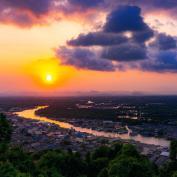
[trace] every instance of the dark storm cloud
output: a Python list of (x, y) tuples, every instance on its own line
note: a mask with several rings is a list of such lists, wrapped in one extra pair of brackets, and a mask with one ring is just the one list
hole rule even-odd
[[(147, 58), (146, 48), (144, 42), (149, 39), (153, 36), (153, 30), (146, 24), (141, 16), (141, 10), (139, 7), (131, 6), (121, 6), (109, 14), (105, 23), (100, 31), (96, 32), (91, 32), (87, 34), (81, 34), (75, 39), (70, 40), (67, 44), (74, 47), (74, 49), (61, 48), (57, 51), (57, 55), (62, 59), (63, 64), (69, 64), (75, 66), (79, 68), (87, 68), (87, 69), (111, 71), (117, 69), (123, 69), (124, 67), (122, 63), (131, 63), (136, 61), (148, 59)], [(100, 55), (96, 54), (94, 50), (92, 52), (88, 49), (84, 49), (79, 47), (87, 47), (90, 46), (100, 46), (102, 49)], [(128, 37), (124, 34), (127, 32), (131, 32), (132, 36)], [(118, 65), (113, 65), (111, 61), (116, 61)]]
[(36, 15), (38, 15), (43, 14), (48, 12), (52, 1), (50, 0), (36, 0), (38, 1), (34, 0), (1, 0), (0, 4), (6, 8), (13, 8), (19, 10), (27, 10), (31, 12)]
[(125, 44), (121, 44), (123, 45), (116, 46), (105, 48), (102, 54), (102, 57), (108, 59), (119, 61), (127, 62), (130, 61), (134, 61), (143, 60), (147, 58), (146, 54), (146, 50), (144, 46), (142, 46), (135, 44), (127, 43)]
[(48, 17), (46, 17), (51, 10), (53, 5), (54, 0), (1, 0), (0, 3), (0, 22), (3, 23), (9, 23), (14, 24), (20, 26), (31, 26), (34, 24), (39, 23), (37, 24), (43, 23), (46, 19)]
[(68, 1), (71, 5), (78, 6), (85, 8), (94, 8), (104, 2), (104, 0), (68, 0)]
[(141, 15), (141, 10), (139, 7), (135, 6), (131, 6), (125, 5), (127, 6), (121, 6), (119, 7), (108, 15), (106, 23), (104, 26), (104, 31), (106, 32), (110, 32), (119, 33), (129, 31), (133, 33), (133, 38), (138, 42), (144, 42), (152, 37), (153, 37), (154, 32), (153, 31), (144, 21), (143, 17)]
[(117, 0), (105, 0), (107, 6), (110, 5), (113, 7), (115, 7), (117, 5), (131, 5), (138, 6), (144, 9), (144, 10), (146, 9), (150, 11), (156, 9), (156, 10), (163, 9), (168, 10), (173, 9), (177, 7), (177, 1), (175, 0), (163, 0), (165, 1), (159, 0), (123, 0), (125, 1)]
[(176, 74), (177, 70), (177, 52), (175, 51), (162, 51), (158, 53), (155, 57), (155, 58), (145, 62), (141, 64), (139, 69), (147, 71), (162, 72), (175, 72)]
[(159, 8), (169, 9), (177, 7), (177, 1), (175, 0), (164, 0), (166, 1), (158, 0), (152, 0), (150, 1), (146, 0), (144, 1), (148, 3), (148, 1), (151, 5), (151, 6)]
[[(87, 34), (81, 34), (75, 39), (68, 41), (68, 44), (75, 47), (80, 46), (84, 47), (91, 46), (99, 46), (103, 48), (102, 57), (106, 59), (125, 62), (143, 60), (147, 58), (146, 52), (146, 48), (144, 44), (147, 40), (153, 37), (154, 33), (152, 29), (144, 22), (141, 16), (141, 10), (139, 7), (131, 6), (122, 6), (119, 7), (108, 15), (105, 25), (104, 24), (103, 29), (97, 32), (91, 32)], [(125, 32), (131, 32), (133, 37), (125, 37)]]
[(92, 33), (85, 34), (81, 34), (75, 39), (71, 39), (73, 40), (68, 41), (68, 45), (75, 46), (98, 46), (96, 45), (100, 46), (117, 45), (122, 43), (127, 42), (127, 38), (124, 36), (120, 34), (111, 33), (97, 32), (90, 32)]
[[(19, 24), (19, 20), (21, 25), (23, 21), (22, 19), (27, 19), (24, 25), (28, 24), (28, 20), (30, 25), (44, 22), (51, 18), (58, 19), (58, 15), (63, 18), (66, 15), (73, 16), (73, 13), (77, 13), (79, 15), (84, 16), (85, 13), (89, 11), (93, 15), (97, 15), (97, 12), (101, 11), (106, 12), (112, 11), (116, 7), (121, 5), (125, 5), (124, 8), (120, 9), (118, 13), (116, 9), (109, 17), (109, 24), (106, 24), (105, 28), (109, 31), (113, 30), (124, 31), (126, 28), (130, 30), (134, 31), (146, 28), (146, 24), (144, 23), (142, 17), (139, 15), (142, 8), (145, 13), (151, 13), (152, 10), (165, 10), (172, 13), (176, 16), (177, 4), (177, 0), (167, 0), (163, 1), (159, 0), (123, 0), (125, 1), (119, 0), (0, 0), (0, 22), (3, 23), (10, 22), (14, 24)], [(123, 17), (125, 22), (118, 17), (125, 16), (127, 18)], [(136, 18), (136, 22), (132, 23), (132, 18)], [(114, 25), (113, 21), (118, 18), (118, 21)], [(134, 8), (130, 8), (130, 5), (134, 5)], [(50, 17), (51, 13), (52, 17)], [(53, 17), (56, 16), (56, 18)]]
[(133, 34), (133, 38), (136, 42), (143, 43), (148, 40), (154, 36), (154, 32), (151, 28), (147, 26), (143, 31), (134, 32)]
[(20, 26), (31, 26), (37, 24), (42, 24), (48, 22), (48, 20), (64, 18), (66, 16), (64, 15), (72, 17), (73, 13), (84, 16), (86, 12), (90, 11), (91, 15), (92, 14), (96, 11), (91, 12), (90, 10), (98, 8), (101, 3), (104, 7), (104, 0), (0, 0), (0, 22), (3, 23), (9, 23), (14, 24)]
[(121, 6), (119, 7), (108, 15), (106, 24), (104, 26), (104, 31), (107, 32), (113, 32), (118, 33), (116, 32), (134, 31), (142, 31), (146, 29), (147, 27), (147, 26), (144, 22), (142, 17), (140, 16), (141, 10), (139, 7), (135, 6)]
[(73, 49), (69, 49), (65, 47), (60, 47), (56, 52), (58, 57), (61, 59), (62, 64), (67, 65), (75, 66), (76, 67), (81, 69), (85, 69), (101, 71), (114, 71), (115, 69), (115, 68), (111, 61), (106, 60), (102, 59), (99, 58), (95, 53), (88, 49), (83, 49), (79, 48)]
[[(127, 5), (123, 6), (122, 5), (115, 9), (108, 15), (105, 23), (100, 31), (96, 32), (91, 32), (87, 34), (81, 34), (75, 39), (68, 41), (68, 45), (72, 46), (72, 49), (64, 48), (60, 48), (58, 51), (58, 56), (62, 56), (61, 59), (63, 64), (67, 64), (75, 66), (79, 68), (84, 68), (94, 70), (108, 71), (119, 70), (123, 70), (127, 68), (131, 68), (145, 71), (164, 72), (177, 72), (177, 54), (175, 50), (176, 46), (176, 39), (173, 37), (165, 34), (161, 34), (154, 30), (149, 26), (145, 23), (143, 18), (141, 15), (141, 8), (139, 7)], [(89, 47), (100, 46), (102, 51), (99, 54), (93, 50), (87, 49), (88, 45)], [(146, 41), (150, 40), (153, 36), (155, 38), (155, 42), (149, 45)], [(130, 32), (130, 36), (125, 37), (126, 32)]]
[(165, 50), (172, 49), (176, 48), (176, 41), (172, 36), (164, 34), (159, 34), (157, 38), (157, 42), (159, 46), (160, 50)]

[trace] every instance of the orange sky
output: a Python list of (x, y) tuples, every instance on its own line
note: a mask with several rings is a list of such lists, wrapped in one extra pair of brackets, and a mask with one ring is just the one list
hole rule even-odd
[[(89, 31), (92, 27), (90, 24), (86, 25), (80, 24), (78, 19), (77, 21), (71, 20), (64, 20), (44, 26), (35, 26), (28, 28), (21, 28), (16, 26), (4, 24), (0, 24), (0, 95), (7, 94), (13, 95), (17, 94), (40, 93), (43, 95), (58, 94), (67, 95), (68, 93), (97, 91), (104, 92), (134, 92), (138, 91), (148, 93), (177, 94), (177, 75), (168, 73), (158, 74), (160, 73), (146, 72), (132, 70), (121, 72), (100, 72), (84, 70), (80, 70), (72, 67), (61, 66), (59, 59), (55, 58), (54, 49), (66, 43), (66, 41), (76, 36), (82, 32)], [(176, 30), (170, 25), (160, 27), (159, 30), (164, 31), (162, 32), (177, 34)], [(158, 16), (151, 14), (151, 16), (147, 16), (146, 21), (152, 25), (155, 25), (154, 20)], [(47, 83), (44, 78), (48, 72), (51, 74), (54, 79), (52, 84)], [(163, 16), (159, 16), (158, 18), (162, 18), (164, 23), (165, 23), (164, 19), (168, 21), (168, 19)]]

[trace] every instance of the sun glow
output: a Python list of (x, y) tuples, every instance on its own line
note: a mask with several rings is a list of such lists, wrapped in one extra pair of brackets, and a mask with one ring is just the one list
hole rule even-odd
[(75, 70), (74, 68), (60, 65), (59, 60), (53, 59), (42, 59), (44, 60), (39, 60), (32, 63), (31, 63), (30, 67), (26, 68), (26, 71), (31, 71), (31, 77), (34, 81), (36, 85), (37, 85), (42, 89), (47, 89), (58, 88), (64, 85), (69, 80), (74, 76)]
[(47, 74), (46, 77), (47, 78), (45, 78), (48, 83), (52, 83), (53, 79), (53, 76), (51, 74)]

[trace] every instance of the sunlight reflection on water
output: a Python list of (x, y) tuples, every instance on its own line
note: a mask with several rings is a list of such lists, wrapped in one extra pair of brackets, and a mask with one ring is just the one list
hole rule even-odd
[(44, 122), (53, 124), (57, 125), (62, 128), (70, 129), (72, 128), (77, 131), (84, 133), (86, 133), (101, 137), (118, 138), (124, 139), (129, 140), (127, 139), (138, 141), (145, 144), (151, 144), (158, 145), (166, 147), (168, 147), (170, 142), (167, 140), (161, 138), (149, 137), (145, 137), (139, 134), (135, 136), (130, 136), (130, 134), (131, 130), (129, 129), (128, 133), (122, 134), (106, 132), (102, 131), (98, 131), (86, 128), (78, 127), (75, 126), (69, 123), (64, 122), (56, 120), (53, 120), (43, 116), (42, 117), (35, 114), (35, 111), (48, 107), (49, 106), (39, 106), (33, 109), (30, 109), (19, 112), (16, 112), (17, 115), (26, 119), (30, 119), (37, 120)]

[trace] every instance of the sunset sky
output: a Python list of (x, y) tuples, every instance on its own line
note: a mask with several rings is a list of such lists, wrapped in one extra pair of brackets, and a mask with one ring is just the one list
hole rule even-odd
[(0, 0), (0, 95), (35, 95), (50, 96), (96, 94), (102, 93), (113, 94), (134, 94), (138, 93), (153, 94), (177, 94), (177, 0), (171, 0), (98, 0)]

